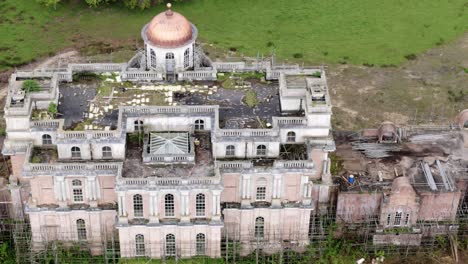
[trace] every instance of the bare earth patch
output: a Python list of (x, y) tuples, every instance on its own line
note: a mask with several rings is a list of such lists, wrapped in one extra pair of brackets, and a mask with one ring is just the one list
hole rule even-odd
[(452, 121), (461, 110), (468, 107), (468, 95), (456, 97), (461, 93), (468, 91), (468, 74), (464, 70), (468, 65), (468, 34), (465, 34), (462, 38), (452, 43), (432, 49), (418, 56), (415, 60), (409, 61), (399, 67), (391, 67), (387, 68), (346, 65), (333, 65), (328, 67), (328, 82), (334, 107), (333, 120), (334, 128), (338, 130), (353, 130), (368, 127), (374, 127), (381, 122), (387, 120), (398, 124), (419, 123), (447, 123)]

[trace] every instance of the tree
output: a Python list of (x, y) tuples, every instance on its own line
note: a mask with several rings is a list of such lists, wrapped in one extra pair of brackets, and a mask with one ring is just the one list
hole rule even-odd
[(143, 10), (144, 9), (149, 8), (151, 5), (152, 0), (124, 0), (124, 5), (131, 9), (139, 8)]

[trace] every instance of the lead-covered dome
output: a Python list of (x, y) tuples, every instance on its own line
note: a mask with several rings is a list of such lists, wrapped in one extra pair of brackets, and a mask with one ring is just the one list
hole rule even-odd
[(170, 4), (168, 4), (168, 8), (166, 11), (159, 14), (154, 17), (151, 22), (147, 25), (145, 34), (146, 34), (147, 39), (157, 46), (165, 48), (172, 48), (184, 45), (186, 43), (191, 40), (193, 35), (192, 24), (182, 15), (170, 9)]

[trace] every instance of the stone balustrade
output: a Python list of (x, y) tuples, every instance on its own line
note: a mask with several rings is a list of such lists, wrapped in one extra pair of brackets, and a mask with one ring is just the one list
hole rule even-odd
[(220, 169), (235, 169), (233, 170), (242, 169), (249, 169), (253, 167), (253, 163), (250, 161), (246, 161), (241, 160), (237, 161), (216, 161), (216, 167)]
[(122, 130), (103, 131), (99, 130), (99, 131), (90, 130), (84, 131), (66, 131), (61, 130), (57, 131), (57, 139), (62, 140), (89, 140), (93, 139), (95, 140), (107, 138), (121, 138), (125, 135), (120, 131)]
[(178, 80), (217, 80), (217, 71), (215, 70), (200, 70), (198, 71), (186, 71), (178, 73)]
[(276, 127), (289, 127), (306, 126), (307, 124), (307, 119), (304, 117), (273, 117), (273, 126)]
[(141, 80), (148, 81), (159, 81), (163, 80), (163, 76), (162, 73), (145, 71), (123, 71), (121, 75), (122, 80), (129, 81), (143, 81)]
[(273, 166), (275, 168), (283, 168), (288, 169), (292, 168), (301, 169), (313, 169), (314, 167), (314, 162), (310, 160), (275, 160)]
[(105, 175), (120, 176), (122, 169), (122, 163), (116, 162), (88, 163), (36, 163), (30, 163), (26, 160), (23, 170), (23, 176), (38, 176), (42, 175), (51, 176), (66, 176), (71, 174), (69, 173), (78, 173), (81, 175)]
[(144, 163), (155, 164), (162, 164), (160, 165), (167, 164), (178, 163), (191, 164), (195, 163), (195, 158), (193, 152), (192, 154), (178, 155), (160, 155), (148, 154), (143, 156), (143, 161)]
[(120, 108), (124, 114), (131, 115), (133, 114), (138, 115), (145, 114), (149, 115), (156, 114), (176, 114), (199, 113), (214, 113), (218, 111), (218, 106), (203, 106), (198, 106), (124, 106)]
[(147, 178), (123, 178), (121, 177), (117, 179), (117, 188), (138, 188), (147, 187), (170, 186), (175, 186), (198, 185), (213, 185), (221, 183), (220, 177), (205, 177), (183, 178), (176, 177), (172, 178), (157, 178), (153, 177)]
[(279, 131), (274, 129), (217, 129), (215, 133), (217, 137), (270, 137), (275, 137), (279, 136)]
[(122, 71), (127, 67), (127, 63), (85, 63), (79, 64), (75, 63), (69, 65), (69, 70), (72, 72), (81, 72), (85, 71), (94, 72), (118, 72)]

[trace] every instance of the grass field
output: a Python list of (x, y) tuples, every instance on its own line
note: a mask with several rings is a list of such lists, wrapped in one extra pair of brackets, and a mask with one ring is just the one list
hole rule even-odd
[[(246, 55), (255, 56), (257, 52), (268, 54), (274, 49), (280, 60), (303, 61), (310, 64), (327, 63), (339, 63), (388, 65), (402, 63), (409, 54), (417, 54), (432, 47), (455, 39), (468, 29), (468, 2), (464, 0), (332, 0), (328, 1), (310, 0), (193, 0), (183, 3), (175, 3), (174, 9), (182, 13), (198, 27), (200, 40), (225, 50), (231, 49)], [(133, 46), (140, 41), (140, 30), (153, 16), (163, 10), (163, 6), (154, 7), (149, 10), (128, 10), (122, 7), (114, 6), (92, 9), (76, 0), (65, 1), (55, 9), (42, 7), (33, 0), (0, 0), (0, 70), (26, 63), (38, 57), (49, 55), (69, 46), (82, 46), (95, 42), (103, 42), (109, 44), (110, 50), (120, 46)], [(99, 46), (99, 51), (106, 51), (105, 46)]]

